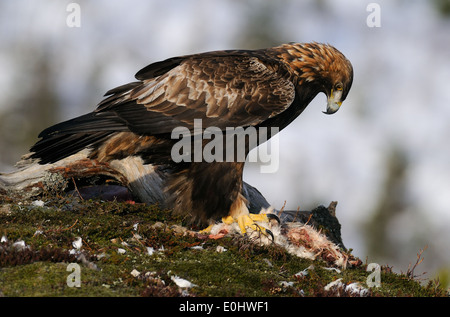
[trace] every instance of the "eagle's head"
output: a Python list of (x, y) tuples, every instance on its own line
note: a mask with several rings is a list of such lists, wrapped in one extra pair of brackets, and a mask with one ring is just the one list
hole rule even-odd
[(313, 43), (295, 43), (283, 45), (285, 53), (280, 56), (288, 63), (298, 79), (297, 87), (301, 89), (302, 85), (309, 83), (315, 86), (319, 91), (327, 94), (327, 108), (324, 114), (332, 114), (339, 110), (342, 103), (346, 98), (351, 87), (353, 79), (353, 68), (350, 62), (342, 53), (332, 46), (327, 44)]

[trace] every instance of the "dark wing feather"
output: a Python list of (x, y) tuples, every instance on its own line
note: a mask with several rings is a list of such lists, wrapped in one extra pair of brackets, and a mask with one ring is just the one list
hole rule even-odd
[(96, 110), (98, 115), (103, 112), (112, 113), (124, 121), (132, 132), (144, 134), (155, 134), (170, 133), (176, 126), (184, 126), (193, 129), (194, 119), (202, 119), (203, 127), (212, 126), (220, 128), (242, 126), (255, 126), (287, 109), (294, 100), (295, 92), (293, 83), (260, 58), (247, 54), (232, 52), (216, 52), (169, 59), (169, 60), (152, 64), (138, 72), (136, 76), (141, 82), (128, 84), (111, 90), (112, 95), (101, 102)]
[(136, 73), (135, 78), (139, 80), (142, 80), (157, 77), (165, 73), (178, 65), (186, 58), (182, 56), (180, 57), (176, 57), (167, 59), (163, 61), (153, 63), (145, 67), (138, 72)]

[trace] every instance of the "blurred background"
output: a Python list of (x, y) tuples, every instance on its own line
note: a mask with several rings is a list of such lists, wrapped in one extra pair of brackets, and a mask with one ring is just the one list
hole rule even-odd
[[(299, 42), (318, 41), (332, 44), (346, 55), (354, 67), (354, 85), (340, 111), (331, 116), (322, 115), (326, 102), (325, 94), (318, 95), (301, 116), (279, 134), (279, 170), (275, 173), (261, 174), (257, 163), (248, 164), (245, 171), (245, 180), (258, 188), (275, 208), (310, 210), (318, 205), (338, 201), (337, 216), (341, 223), (344, 244), (364, 261), (392, 266), (394, 271), (404, 272), (415, 263), (418, 252), (425, 248), (424, 260), (414, 272), (430, 279), (450, 271), (450, 148), (448, 139), (450, 131), (450, 0), (418, 1), (323, 0), (319, 1), (279, 0), (151, 0), (48, 1), (16, 0), (0, 1), (0, 172), (14, 171), (14, 165), (36, 140), (38, 133), (49, 125), (92, 111), (107, 90), (134, 80), (134, 74), (149, 63), (174, 56), (213, 50), (238, 48), (253, 49), (273, 46), (292, 41)], [(72, 11), (66, 11), (71, 1), (80, 5), (80, 27), (69, 27)]]

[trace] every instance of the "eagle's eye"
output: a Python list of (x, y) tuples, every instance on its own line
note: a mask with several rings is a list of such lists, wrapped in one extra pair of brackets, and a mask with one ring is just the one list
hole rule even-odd
[(343, 86), (342, 83), (339, 83), (335, 85), (335, 89), (338, 91), (339, 91), (343, 90)]

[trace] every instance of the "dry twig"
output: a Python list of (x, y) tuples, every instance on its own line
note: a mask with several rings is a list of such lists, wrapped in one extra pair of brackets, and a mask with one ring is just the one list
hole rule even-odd
[[(422, 263), (424, 259), (422, 256), (423, 252), (427, 249), (428, 246), (426, 246), (423, 249), (419, 250), (418, 254), (417, 252), (417, 258), (415, 263), (411, 268), (411, 264), (409, 264), (406, 274), (407, 277), (411, 279), (414, 279), (420, 275), (414, 275), (414, 272), (418, 265)], [(426, 274), (426, 272), (425, 272), (421, 275)]]

